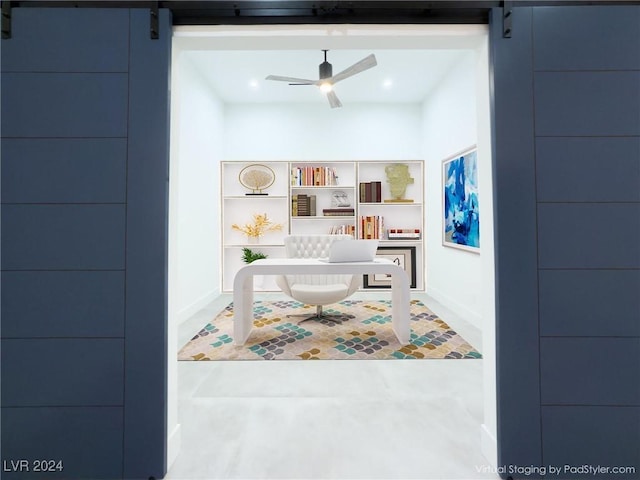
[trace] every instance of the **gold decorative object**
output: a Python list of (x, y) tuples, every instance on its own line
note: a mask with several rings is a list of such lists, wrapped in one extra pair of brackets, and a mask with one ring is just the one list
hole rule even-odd
[(266, 213), (264, 214), (253, 214), (253, 224), (248, 223), (243, 226), (239, 226), (238, 224), (232, 224), (232, 229), (239, 231), (246, 235), (249, 240), (259, 241), (259, 238), (263, 236), (265, 233), (273, 231), (278, 231), (282, 230), (283, 224), (275, 224), (270, 220), (268, 218)]
[(406, 192), (407, 184), (414, 184), (414, 178), (411, 177), (409, 171), (409, 166), (405, 164), (393, 164), (385, 166), (385, 170), (387, 177), (387, 182), (390, 186), (390, 191), (393, 198), (391, 199), (385, 199), (384, 202), (389, 203), (411, 203), (414, 201), (410, 199), (403, 199)]
[(275, 178), (275, 173), (270, 167), (260, 164), (253, 164), (247, 166), (240, 171), (239, 176), (239, 182), (246, 188), (252, 190), (252, 193), (247, 193), (244, 195), (267, 195), (269, 194), (262, 191), (274, 184)]

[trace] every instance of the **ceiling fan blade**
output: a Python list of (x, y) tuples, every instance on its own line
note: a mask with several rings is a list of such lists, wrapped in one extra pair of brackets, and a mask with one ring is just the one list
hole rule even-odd
[(329, 101), (331, 108), (337, 108), (342, 107), (342, 104), (334, 91), (330, 91), (328, 92), (327, 93), (327, 97)]
[(303, 79), (292, 77), (280, 76), (272, 75), (266, 76), (266, 80), (270, 80), (287, 82), (296, 84), (305, 85), (313, 85), (317, 82), (314, 80)]
[(337, 74), (332, 76), (330, 80), (333, 85), (338, 82), (361, 72), (371, 68), (377, 65), (377, 61), (375, 55), (371, 54), (363, 59)]

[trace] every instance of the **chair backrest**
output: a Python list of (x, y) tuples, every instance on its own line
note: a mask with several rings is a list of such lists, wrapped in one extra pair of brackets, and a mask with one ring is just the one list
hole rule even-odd
[(307, 235), (291, 235), (284, 238), (285, 251), (288, 258), (317, 258), (328, 257), (331, 245), (335, 240), (349, 239), (353, 237), (350, 235), (309, 234)]

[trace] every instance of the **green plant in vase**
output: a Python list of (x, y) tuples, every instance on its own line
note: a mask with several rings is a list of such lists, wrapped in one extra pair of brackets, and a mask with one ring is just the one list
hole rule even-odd
[(249, 264), (256, 260), (262, 259), (266, 259), (267, 257), (268, 256), (263, 253), (259, 252), (255, 252), (248, 248), (244, 247), (243, 249), (242, 247), (242, 259), (244, 263)]

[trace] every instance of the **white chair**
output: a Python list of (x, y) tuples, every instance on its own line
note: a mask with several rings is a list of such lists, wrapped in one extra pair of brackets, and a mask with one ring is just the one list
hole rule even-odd
[[(305, 315), (288, 315), (289, 317), (300, 316), (308, 317), (298, 323), (310, 320), (324, 320), (339, 323), (355, 316), (347, 314), (325, 314), (322, 309), (323, 305), (336, 303), (350, 296), (361, 287), (361, 275), (346, 275), (331, 274), (329, 275), (281, 275), (276, 277), (276, 283), (285, 294), (302, 303), (316, 306), (316, 313), (309, 317)], [(320, 258), (329, 256), (330, 245), (336, 240), (343, 239), (351, 239), (351, 235), (332, 235), (311, 234), (307, 235), (292, 235), (285, 237), (284, 241), (286, 256), (290, 258)]]

